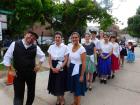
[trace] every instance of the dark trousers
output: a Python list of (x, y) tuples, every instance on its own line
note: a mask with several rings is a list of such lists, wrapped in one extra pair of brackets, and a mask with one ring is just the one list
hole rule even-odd
[(34, 101), (35, 93), (35, 87), (36, 77), (36, 73), (33, 71), (29, 71), (25, 72), (26, 71), (22, 72), (18, 72), (16, 73), (17, 75), (14, 80), (14, 105), (23, 105), (24, 99), (25, 83), (27, 86), (27, 98), (26, 105), (32, 105), (33, 101)]
[(96, 70), (93, 74), (93, 79), (92, 81), (93, 83), (98, 75), (98, 66), (96, 66)]

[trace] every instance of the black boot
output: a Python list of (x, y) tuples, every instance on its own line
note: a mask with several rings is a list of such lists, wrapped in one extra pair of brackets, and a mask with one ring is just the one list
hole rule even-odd
[(111, 78), (114, 79), (115, 75), (113, 74)]
[(104, 79), (103, 81), (101, 78), (100, 83), (104, 83)]
[(104, 84), (107, 84), (107, 80), (103, 80)]

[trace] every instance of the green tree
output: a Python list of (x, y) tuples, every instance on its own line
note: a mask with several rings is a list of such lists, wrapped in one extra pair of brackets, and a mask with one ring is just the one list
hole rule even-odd
[(0, 9), (1, 9), (4, 10), (2, 9), (7, 10), (13, 10), (15, 7), (15, 0), (0, 0)]
[(134, 16), (129, 18), (128, 21), (128, 27), (127, 28), (128, 32), (131, 36), (138, 37), (140, 38), (140, 6), (137, 10), (136, 15), (134, 15)]
[(15, 7), (13, 15), (12, 14), (9, 20), (9, 28), (13, 34), (19, 34), (23, 32), (25, 30), (29, 28), (32, 28), (35, 22), (40, 22), (43, 24), (47, 23), (46, 29), (53, 29), (54, 31), (59, 30), (63, 32), (65, 40), (66, 39), (68, 39), (68, 37), (73, 31), (77, 31), (81, 34), (84, 32), (87, 26), (87, 21), (90, 21), (99, 22), (101, 26), (101, 28), (105, 30), (109, 26), (113, 23), (113, 21), (112, 16), (108, 14), (106, 10), (101, 8), (98, 4), (94, 3), (93, 0), (74, 0), (74, 2), (72, 3), (68, 0), (65, 1), (67, 2), (60, 3), (60, 0), (15, 0)]

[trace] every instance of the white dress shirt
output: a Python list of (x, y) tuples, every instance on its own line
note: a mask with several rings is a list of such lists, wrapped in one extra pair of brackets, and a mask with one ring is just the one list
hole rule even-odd
[(92, 39), (92, 41), (95, 45), (98, 50), (99, 48), (99, 41), (96, 37), (95, 39)]
[(57, 60), (64, 61), (64, 56), (68, 54), (68, 50), (67, 46), (62, 43), (58, 46), (55, 44), (51, 45), (48, 50), (48, 52), (51, 56), (52, 60)]
[[(15, 42), (12, 42), (4, 56), (3, 62), (2, 63), (6, 66), (10, 66), (11, 65), (11, 61), (13, 57), (13, 53), (15, 46)], [(39, 61), (43, 63), (44, 62), (46, 58), (44, 53), (43, 52), (38, 45), (37, 48), (36, 56), (39, 60)], [(30, 47), (32, 45), (27, 45), (24, 40), (23, 38), (22, 40), (23, 44), (26, 49)]]

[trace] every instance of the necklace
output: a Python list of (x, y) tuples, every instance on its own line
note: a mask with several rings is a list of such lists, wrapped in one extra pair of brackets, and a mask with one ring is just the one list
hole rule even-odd
[(76, 52), (80, 47), (79, 43), (78, 45), (73, 45), (72, 50), (72, 52)]

